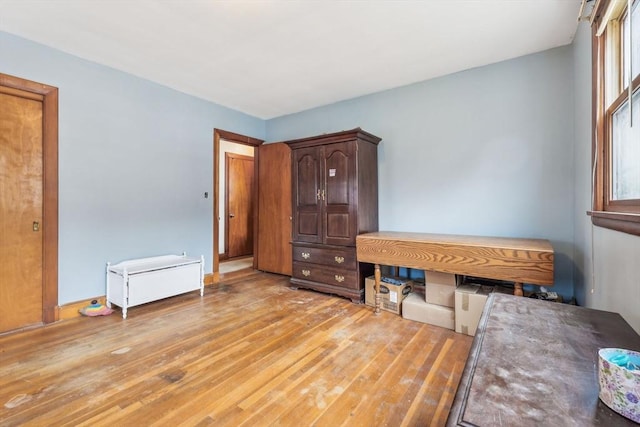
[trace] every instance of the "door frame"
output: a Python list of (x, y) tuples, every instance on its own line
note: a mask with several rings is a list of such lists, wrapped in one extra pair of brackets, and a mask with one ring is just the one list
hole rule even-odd
[[(225, 152), (225, 213), (224, 223), (225, 225), (225, 243), (224, 252), (226, 258), (230, 258), (229, 253), (229, 231), (230, 227), (229, 214), (229, 196), (230, 192), (229, 185), (229, 159), (247, 160), (254, 163), (254, 171), (253, 184), (254, 188), (256, 184), (255, 169), (255, 157), (229, 152)], [(252, 220), (256, 217), (255, 210), (252, 212), (254, 212)], [(254, 156), (256, 151), (254, 147)], [(255, 230), (254, 234), (253, 238), (255, 238)], [(254, 198), (252, 193), (252, 199)], [(253, 199), (252, 202), (255, 203)]]
[[(216, 128), (214, 130), (213, 187), (214, 185), (213, 194), (214, 211), (213, 218), (213, 252), (212, 283), (219, 283), (219, 235), (220, 223), (219, 200), (220, 196), (219, 191), (220, 180), (219, 176), (220, 164), (220, 140), (223, 139), (235, 143), (252, 146), (254, 147), (254, 168), (257, 168), (259, 153), (259, 146), (265, 142), (259, 139)], [(253, 217), (254, 225), (254, 251), (253, 268), (257, 268), (257, 240), (255, 234), (257, 230), (258, 221), (257, 210)], [(254, 202), (254, 206), (257, 206), (257, 199), (259, 182), (256, 178), (252, 197)], [(257, 177), (257, 169), (253, 177)]]
[(58, 200), (58, 88), (13, 76), (0, 73), (0, 86), (12, 89), (17, 89), (42, 96), (43, 122), (43, 165), (43, 244), (42, 287), (43, 291), (42, 318), (43, 323), (51, 323), (58, 320)]

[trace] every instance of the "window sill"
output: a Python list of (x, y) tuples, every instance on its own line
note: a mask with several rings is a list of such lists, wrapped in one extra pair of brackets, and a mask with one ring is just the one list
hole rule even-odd
[(633, 235), (640, 236), (640, 214), (624, 213), (601, 211), (590, 211), (586, 213), (591, 217), (593, 225), (622, 232)]

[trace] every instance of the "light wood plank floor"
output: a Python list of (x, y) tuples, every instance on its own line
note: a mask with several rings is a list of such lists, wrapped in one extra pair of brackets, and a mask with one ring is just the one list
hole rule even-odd
[(353, 304), (346, 299), (288, 287), (288, 278), (257, 272), (223, 278), (222, 283), (205, 289), (205, 297), (192, 293), (130, 309), (128, 319), (122, 320), (119, 311), (108, 317), (77, 318), (36, 329), (0, 337), (0, 425), (185, 426), (263, 426), (402, 426), (444, 425), (472, 340), (449, 330), (409, 321), (387, 312), (375, 317), (369, 307)]

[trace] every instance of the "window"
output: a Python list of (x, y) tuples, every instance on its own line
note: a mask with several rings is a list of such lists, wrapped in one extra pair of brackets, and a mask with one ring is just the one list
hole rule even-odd
[(592, 218), (594, 224), (634, 234), (640, 235), (640, 6), (640, 0), (634, 0), (630, 11), (627, 0), (598, 0), (593, 11), (593, 28), (594, 130), (594, 192)]

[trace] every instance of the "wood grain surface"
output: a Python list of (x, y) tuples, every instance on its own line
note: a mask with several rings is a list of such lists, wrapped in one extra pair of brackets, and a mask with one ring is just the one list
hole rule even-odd
[(406, 267), (525, 283), (553, 286), (554, 256), (553, 248), (548, 240), (453, 235), (418, 233), (392, 232), (385, 231), (358, 235), (356, 244), (358, 261), (376, 264)]
[(259, 150), (260, 154), (258, 162), (258, 230), (256, 234), (257, 242), (257, 269), (278, 274), (291, 275), (292, 271), (292, 261), (291, 238), (292, 227), (291, 190), (291, 154), (289, 146), (283, 143), (271, 143), (260, 146)]
[[(42, 321), (48, 324), (57, 320), (58, 288), (58, 89), (55, 87), (5, 74), (0, 73), (0, 92), (15, 95), (19, 93), (26, 99), (41, 101), (42, 105), (42, 121), (41, 126), (42, 148), (42, 184), (43, 188), (42, 201), (42, 216), (43, 220), (41, 226), (43, 238), (42, 245)], [(3, 129), (0, 134), (6, 135)], [(0, 194), (4, 194), (4, 190), (0, 190)]]
[(387, 311), (376, 317), (367, 307), (317, 292), (290, 290), (287, 277), (252, 271), (207, 288), (204, 297), (190, 293), (131, 309), (136, 315), (124, 320), (116, 313), (109, 317), (75, 318), (37, 329), (0, 337), (0, 419), (2, 425), (41, 425), (72, 426), (131, 425), (245, 426), (444, 425), (473, 339), (449, 330), (406, 320)]
[(39, 324), (43, 321), (43, 279), (42, 275), (43, 261), (43, 165), (42, 102), (32, 99), (31, 93), (15, 90), (9, 95), (4, 88), (0, 93), (0, 310), (0, 333)]

